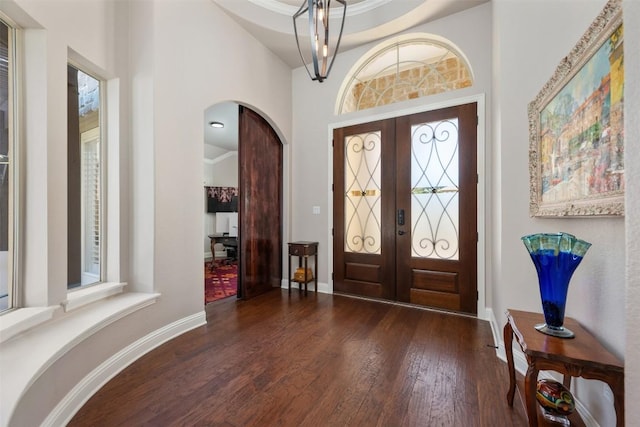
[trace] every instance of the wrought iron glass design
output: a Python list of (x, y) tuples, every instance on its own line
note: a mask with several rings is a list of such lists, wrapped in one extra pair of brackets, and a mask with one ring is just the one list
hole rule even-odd
[(470, 68), (462, 56), (452, 47), (442, 42), (427, 38), (413, 38), (407, 40), (397, 41), (381, 48), (372, 55), (353, 72), (343, 93), (338, 109), (339, 114), (347, 113), (399, 102), (472, 86), (473, 80)]
[(381, 254), (381, 132), (377, 131), (349, 136), (345, 138), (345, 247), (345, 252), (371, 254)]
[(419, 124), (411, 127), (411, 197), (412, 257), (455, 260), (459, 259), (459, 179), (458, 118), (448, 120)]

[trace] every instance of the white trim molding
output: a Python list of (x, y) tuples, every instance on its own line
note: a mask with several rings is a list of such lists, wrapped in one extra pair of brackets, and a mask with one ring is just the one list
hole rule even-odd
[(60, 308), (56, 306), (50, 306), (46, 307), (34, 307), (17, 309), (0, 316), (0, 344), (19, 334), (40, 324), (48, 321), (52, 319), (55, 311)]
[(114, 295), (122, 293), (127, 283), (103, 283), (76, 290), (69, 291), (66, 301), (65, 299), (61, 304), (66, 312), (68, 312), (108, 297)]
[(217, 157), (212, 159), (206, 158), (202, 159), (205, 164), (209, 164), (211, 165), (216, 164), (227, 159), (236, 156), (237, 158), (238, 154), (238, 151), (230, 151), (228, 152), (223, 154)]
[(37, 379), (58, 360), (82, 341), (114, 322), (156, 302), (161, 295), (157, 293), (132, 293), (120, 294), (97, 302), (90, 306), (68, 313), (63, 313), (52, 320), (31, 328), (28, 332), (14, 337), (3, 344), (0, 350), (0, 366), (12, 368), (2, 370), (2, 387), (0, 387), (0, 426), (8, 425), (20, 400)]
[(52, 427), (66, 425), (83, 405), (105, 384), (111, 379), (142, 356), (168, 341), (195, 328), (206, 324), (206, 313), (202, 311), (172, 323), (145, 336), (115, 354), (82, 379), (58, 404), (43, 422), (41, 426), (48, 426)]
[[(318, 287), (317, 292), (322, 293), (328, 294), (332, 294), (334, 292), (328, 283), (318, 282)], [(314, 282), (309, 282), (307, 286), (308, 292), (314, 292), (316, 291)], [(283, 278), (281, 282), (281, 288), (288, 289), (288, 279)], [(297, 292), (300, 288), (299, 283), (292, 281), (291, 285), (291, 289), (295, 289)]]

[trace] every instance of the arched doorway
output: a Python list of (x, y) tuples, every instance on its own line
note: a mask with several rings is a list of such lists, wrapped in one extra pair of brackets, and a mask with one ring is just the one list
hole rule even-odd
[[(209, 107), (205, 113), (205, 176), (206, 198), (205, 240), (210, 239), (211, 257), (211, 268), (218, 265), (214, 246), (224, 246), (221, 259), (229, 260), (237, 266), (237, 297), (247, 299), (281, 286), (282, 276), (282, 175), (283, 151), (281, 141), (274, 129), (262, 116), (251, 109), (234, 102), (226, 102)], [(224, 193), (223, 201), (210, 199)], [(207, 293), (207, 272), (205, 267), (205, 293)], [(225, 297), (224, 292), (216, 291), (218, 297)], [(215, 160), (206, 159), (215, 156)]]
[[(424, 107), (378, 120), (334, 129), (334, 191), (333, 195), (334, 227), (334, 291), (398, 301), (477, 315), (479, 297), (478, 280), (478, 205), (477, 198), (479, 181), (477, 156), (479, 131), (478, 102), (454, 102), (432, 108)], [(449, 41), (439, 36), (419, 33), (402, 35), (379, 44), (364, 55), (352, 68), (343, 82), (336, 104), (336, 115), (390, 105), (473, 86), (473, 72), (463, 53)]]

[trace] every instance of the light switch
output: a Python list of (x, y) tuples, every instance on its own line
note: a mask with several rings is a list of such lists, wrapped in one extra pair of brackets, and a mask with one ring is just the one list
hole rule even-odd
[(319, 215), (320, 213), (320, 206), (313, 206), (312, 211), (313, 214), (315, 215)]

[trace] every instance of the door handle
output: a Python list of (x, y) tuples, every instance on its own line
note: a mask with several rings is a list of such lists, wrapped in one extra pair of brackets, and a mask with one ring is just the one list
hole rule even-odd
[(403, 230), (398, 230), (398, 235), (404, 235), (405, 233), (405, 231)]

